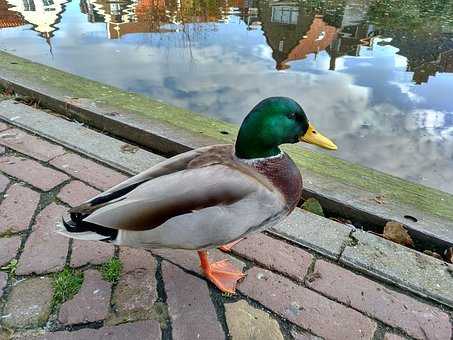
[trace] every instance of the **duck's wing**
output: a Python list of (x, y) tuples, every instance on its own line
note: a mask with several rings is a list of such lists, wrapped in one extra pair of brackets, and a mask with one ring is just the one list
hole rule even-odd
[(186, 169), (189, 163), (201, 155), (222, 150), (232, 146), (226, 145), (214, 145), (196, 149), (177, 155), (162, 162), (136, 175), (101, 193), (80, 205), (71, 209), (70, 213), (74, 216), (84, 217), (101, 207), (111, 202), (121, 198), (136, 188), (149, 180), (163, 176)]
[(213, 152), (207, 152), (189, 162), (184, 169), (146, 180), (120, 197), (99, 205), (93, 210), (81, 208), (79, 217), (65, 222), (64, 227), (56, 229), (61, 233), (72, 238), (103, 240), (113, 240), (118, 244), (148, 247), (166, 247), (196, 249), (229, 242), (249, 232), (263, 227), (285, 214), (285, 201), (280, 191), (274, 187), (270, 181), (249, 167), (239, 163), (231, 158), (231, 145), (229, 149), (217, 149)]
[(246, 202), (249, 197), (258, 195), (257, 200), (267, 205), (275, 199), (280, 207), (284, 205), (284, 200), (278, 190), (272, 190), (272, 186), (264, 185), (260, 179), (231, 166), (220, 164), (214, 164), (208, 166), (188, 169), (152, 179), (145, 182), (119, 199), (99, 208), (83, 219), (83, 222), (117, 230), (126, 230), (141, 231), (154, 229), (169, 220), (178, 216), (190, 214), (207, 208), (219, 206), (229, 206), (241, 202)]

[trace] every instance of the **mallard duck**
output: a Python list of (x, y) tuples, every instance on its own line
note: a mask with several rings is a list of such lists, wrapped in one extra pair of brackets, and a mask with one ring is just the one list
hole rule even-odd
[(211, 264), (208, 260), (207, 250), (234, 242), (249, 234), (261, 231), (280, 222), (291, 213), (301, 199), (302, 179), (299, 169), (288, 155), (280, 150), (279, 145), (302, 141), (333, 150), (337, 148), (334, 143), (319, 133), (308, 120), (304, 111), (294, 100), (283, 97), (273, 97), (260, 101), (244, 119), (234, 145), (216, 145), (199, 148), (173, 157), (123, 182), (70, 210), (59, 225), (59, 232), (72, 238), (104, 241), (119, 245), (149, 249), (157, 248), (197, 250), (205, 277), (224, 292), (234, 293), (237, 281), (245, 275), (226, 260)]

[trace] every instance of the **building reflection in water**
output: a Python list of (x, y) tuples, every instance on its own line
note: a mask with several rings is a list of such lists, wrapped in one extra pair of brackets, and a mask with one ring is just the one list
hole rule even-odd
[(117, 2), (113, 2), (108, 0), (81, 0), (80, 6), (82, 13), (87, 14), (89, 22), (105, 22), (107, 26), (107, 39), (118, 39), (127, 34), (142, 33), (160, 33), (177, 32), (185, 29), (184, 25), (189, 24), (218, 23), (225, 21), (232, 8), (236, 8), (240, 0), (225, 2), (214, 1), (202, 2), (198, 0), (130, 0)]
[(3, 28), (7, 28), (21, 26), (26, 24), (25, 20), (24, 19), (20, 13), (10, 9), (10, 7), (6, 0), (0, 0), (0, 29)]
[[(57, 25), (60, 22), (63, 11), (64, 13), (65, 5), (69, 0), (6, 0), (9, 8), (8, 11), (12, 13), (19, 13), (23, 21), (20, 25), (27, 23), (33, 25), (33, 30), (37, 32), (50, 43), (50, 40), (53, 36), (55, 31), (58, 30)], [(1, 17), (4, 18), (2, 11)], [(0, 7), (4, 9), (4, 5)]]
[[(80, 11), (87, 15), (88, 21), (94, 23), (105, 22), (107, 39), (117, 39), (129, 34), (144, 33), (193, 32), (206, 30), (216, 31), (215, 24), (228, 22), (230, 15), (238, 16), (245, 24), (248, 30), (261, 29), (270, 48), (278, 70), (288, 69), (293, 62), (324, 51), (330, 56), (329, 70), (335, 70), (337, 59), (344, 56), (360, 56), (363, 48), (373, 48), (375, 36), (383, 36), (392, 45), (399, 49), (399, 53), (407, 58), (407, 71), (413, 73), (414, 84), (423, 84), (439, 72), (453, 72), (453, 32), (414, 32), (409, 29), (399, 29), (383, 25), (376, 27), (368, 21), (373, 2), (366, 0), (345, 0), (335, 5), (320, 7), (317, 1), (307, 0), (303, 2), (287, 0), (274, 0), (270, 1), (258, 0), (80, 0)], [(0, 0), (0, 29), (31, 24), (34, 30), (49, 42), (57, 29), (68, 0)]]
[(98, 22), (106, 22), (106, 31), (108, 39), (117, 39), (127, 34), (157, 32), (166, 32), (170, 30), (162, 29), (161, 26), (170, 22), (169, 18), (166, 12), (165, 0), (148, 0), (128, 1), (114, 2), (107, 0), (99, 0), (95, 1), (89, 0), (81, 0), (80, 5), (81, 11), (88, 16), (88, 21), (93, 23)]
[(310, 54), (316, 54), (324, 50), (331, 56), (330, 69), (335, 70), (335, 62), (337, 58), (346, 55), (359, 56), (361, 46), (372, 46), (372, 27), (364, 22), (367, 8), (356, 8), (352, 11), (351, 6), (345, 6), (340, 23), (337, 16), (332, 16), (317, 14), (315, 10), (302, 6), (297, 2), (276, 1), (269, 3), (264, 3), (259, 7), (263, 23), (263, 29), (269, 45), (272, 49), (277, 70), (282, 70), (290, 67), (287, 63), (305, 58)]
[(313, 8), (295, 1), (285, 1), (257, 2), (262, 28), (266, 37), (268, 45), (272, 48), (272, 55), (278, 71), (290, 68), (289, 62), (304, 59), (308, 55), (326, 51), (330, 57), (329, 70), (335, 70), (336, 59), (346, 55), (351, 56), (360, 56), (362, 48), (373, 48), (374, 38), (380, 35), (390, 38), (390, 44), (397, 47), (400, 55), (404, 56), (408, 59), (407, 72), (413, 72), (413, 80), (415, 84), (425, 83), (438, 72), (448, 72), (453, 73), (453, 33), (446, 33), (438, 32), (434, 34), (428, 32), (424, 35), (406, 30), (402, 30), (383, 28), (377, 28), (366, 20), (370, 2), (362, 0), (347, 0), (342, 10), (332, 15), (331, 10), (321, 14)]

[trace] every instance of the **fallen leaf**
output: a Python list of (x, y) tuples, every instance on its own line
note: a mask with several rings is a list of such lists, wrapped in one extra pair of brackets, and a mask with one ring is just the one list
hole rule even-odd
[(127, 144), (123, 144), (121, 147), (121, 151), (125, 153), (135, 153), (139, 150), (138, 147), (131, 145)]
[(323, 210), (323, 209), (319, 201), (314, 198), (309, 198), (303, 203), (302, 208), (303, 209), (310, 212), (323, 217), (325, 216)]
[(442, 260), (442, 256), (436, 252), (431, 251), (429, 250), (425, 250), (423, 253), (436, 258)]
[(444, 253), (445, 258), (447, 262), (452, 263), (453, 263), (453, 247), (450, 247), (446, 249)]
[(406, 229), (405, 229), (403, 224), (394, 221), (390, 221), (385, 224), (383, 236), (387, 239), (392, 241), (396, 243), (408, 246), (414, 246), (413, 241)]
[(385, 203), (384, 199), (384, 195), (378, 195), (373, 198), (371, 199), (373, 200), (377, 203), (379, 204), (383, 204)]

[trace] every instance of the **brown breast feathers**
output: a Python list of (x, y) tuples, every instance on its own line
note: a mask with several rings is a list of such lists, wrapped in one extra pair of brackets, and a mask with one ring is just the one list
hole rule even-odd
[(254, 162), (252, 165), (259, 173), (267, 177), (273, 184), (276, 187), (281, 191), (291, 211), (294, 209), (299, 202), (301, 198), (303, 186), (302, 179), (299, 169), (288, 155), (285, 153), (280, 157), (275, 157)]

